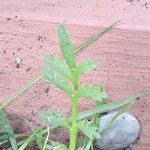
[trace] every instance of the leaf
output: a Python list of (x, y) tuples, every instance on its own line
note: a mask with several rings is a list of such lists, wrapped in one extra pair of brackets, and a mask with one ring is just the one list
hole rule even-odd
[[(81, 142), (80, 143), (82, 148), (83, 146), (85, 149), (86, 150), (93, 150), (93, 144), (94, 140), (90, 140), (86, 135), (85, 137), (82, 137), (84, 138), (80, 140)], [(98, 122), (99, 120), (100, 114), (96, 114), (92, 116), (92, 118), (91, 122), (92, 126), (98, 127), (96, 126), (98, 126)], [(102, 102), (96, 101), (96, 107), (103, 105), (104, 105), (104, 102)], [(99, 131), (100, 135), (101, 135), (101, 134)]]
[(43, 78), (43, 75), (40, 75), (33, 78), (33, 79), (28, 82), (18, 90), (11, 96), (1, 105), (0, 106), (0, 110), (6, 107), (7, 106), (15, 99), (21, 94), (25, 91), (31, 86)]
[[(43, 129), (41, 128), (38, 132), (35, 137), (35, 140), (39, 149), (42, 150), (44, 144), (44, 140)], [(33, 132), (34, 132), (34, 131), (33, 130)]]
[(82, 143), (79, 144), (81, 144), (79, 148), (76, 150), (93, 150), (93, 144), (94, 138), (93, 140), (89, 139), (86, 135), (82, 140), (81, 138), (82, 142), (81, 140)]
[(109, 26), (101, 30), (92, 36), (87, 40), (80, 45), (75, 49), (75, 53), (76, 53), (80, 50), (81, 50), (92, 43), (100, 37), (102, 36), (109, 31), (119, 22), (121, 21), (119, 20), (113, 23)]
[[(98, 112), (97, 114), (96, 114), (92, 116), (92, 120), (90, 121), (92, 121), (92, 125), (95, 126), (99, 125), (98, 124), (99, 119), (100, 115)], [(96, 107), (98, 107), (104, 105), (105, 104), (104, 100), (103, 102), (96, 101)]]
[[(43, 137), (47, 132), (47, 129), (44, 129), (42, 125), (41, 126), (33, 130), (31, 135), (28, 135), (27, 138), (23, 138), (22, 141), (18, 142), (19, 147), (20, 146), (19, 150), (23, 150), (30, 144), (35, 140), (36, 140), (38, 134), (40, 131), (41, 137), (42, 139)], [(59, 127), (60, 126), (52, 126), (49, 128), (49, 132)], [(41, 131), (42, 128), (42, 133)]]
[(4, 110), (0, 110), (0, 132), (3, 132), (7, 134), (10, 142), (13, 149), (14, 150), (18, 150), (17, 142), (15, 136), (15, 135), (11, 126), (10, 125), (6, 115), (3, 111)]
[[(92, 116), (96, 114), (100, 114), (114, 109), (119, 108), (123, 106), (127, 105), (132, 102), (134, 102), (138, 99), (137, 98), (150, 94), (150, 91), (149, 90), (141, 93), (139, 93), (137, 94), (124, 99), (123, 99), (113, 102), (106, 104), (101, 105), (93, 109), (92, 109), (79, 113), (77, 119), (80, 120), (90, 116)], [(53, 125), (50, 130), (52, 130), (57, 128), (61, 125)], [(71, 122), (72, 118), (69, 118), (68, 121)], [(47, 115), (48, 115), (48, 112), (43, 112)]]
[(94, 99), (101, 102), (105, 99), (109, 97), (108, 96), (103, 90), (103, 89), (102, 85), (84, 85), (79, 87), (78, 86), (78, 90), (77, 93), (79, 97), (84, 97), (92, 99)]
[(67, 31), (64, 25), (60, 25), (58, 30), (59, 38), (60, 47), (63, 57), (68, 65), (70, 70), (72, 70), (73, 67), (74, 69), (76, 65), (75, 60), (74, 53), (75, 49), (72, 44), (68, 33), (67, 32)]
[(78, 64), (76, 68), (77, 70), (77, 74), (81, 74), (82, 73), (87, 72), (95, 68), (96, 68), (97, 64), (95, 60), (93, 59), (85, 59), (85, 60)]
[(84, 121), (79, 121), (77, 124), (78, 128), (88, 137), (92, 140), (96, 138), (100, 138), (100, 134), (97, 132), (98, 128), (94, 126), (92, 126), (91, 122), (86, 120), (82, 120)]
[(68, 83), (67, 85), (68, 79), (66, 77), (61, 75), (57, 72), (52, 71), (51, 68), (47, 68), (49, 67), (45, 68), (44, 68), (41, 70), (47, 82), (54, 85), (58, 88), (69, 94), (71, 93), (71, 90), (69, 86), (68, 88)]
[[(85, 149), (84, 150), (93, 150), (93, 141), (95, 140), (90, 140), (90, 138), (85, 146)], [(90, 149), (90, 148), (91, 148), (92, 149)]]
[[(39, 130), (38, 129), (38, 133), (37, 131), (36, 134), (34, 138), (36, 142), (39, 149), (41, 150), (44, 144), (44, 137), (42, 125)], [(16, 114), (14, 114), (18, 116), (16, 117), (18, 117), (32, 130), (32, 134), (30, 135), (35, 134), (33, 133), (37, 130), (35, 128), (34, 130), (33, 123), (26, 118), (21, 116), (19, 116)], [(31, 142), (33, 138), (28, 142), (32, 143)], [(23, 140), (27, 141), (24, 139), (23, 139)]]
[[(7, 144), (9, 141), (8, 135), (6, 134), (5, 134), (1, 136), (1, 133), (0, 136), (0, 146), (1, 148), (3, 144)], [(18, 139), (16, 138), (21, 139), (23, 138), (23, 140), (17, 142), (18, 147), (22, 144), (20, 144), (27, 136), (28, 138), (28, 135), (23, 133), (24, 134), (15, 134), (15, 138)], [(10, 144), (10, 147), (6, 150), (12, 150), (12, 146)]]
[(38, 128), (33, 131), (32, 132), (32, 133), (29, 137), (24, 140), (23, 139), (23, 144), (21, 141), (22, 144), (19, 148), (19, 150), (23, 150), (34, 140), (35, 140), (37, 134), (40, 132), (41, 128), (40, 126), (39, 128)]
[(69, 77), (70, 75), (69, 76), (70, 73), (68, 67), (66, 63), (63, 59), (61, 60), (60, 61), (57, 55), (56, 55), (52, 57), (51, 58), (50, 54), (45, 54), (44, 57), (44, 62), (50, 66), (51, 70), (54, 70), (60, 73), (61, 75), (62, 73), (65, 77)]
[(68, 150), (66, 146), (63, 144), (58, 142), (50, 141), (49, 144), (46, 145), (46, 149), (49, 150)]
[(122, 99), (117, 101), (102, 105), (102, 106), (97, 107), (93, 109), (92, 109), (79, 113), (78, 118), (78, 120), (83, 119), (87, 117), (92, 116), (98, 113), (100, 114), (114, 109), (121, 107), (124, 105), (128, 104), (135, 101), (136, 99), (142, 96), (150, 94), (150, 91), (146, 91), (141, 93), (140, 93), (136, 95), (134, 95), (125, 99)]
[(66, 116), (64, 115), (60, 112), (50, 111), (46, 112), (45, 112), (40, 115), (43, 121), (53, 126), (58, 126), (58, 125), (66, 128), (70, 128), (69, 123), (69, 122), (68, 118), (64, 117)]
[[(8, 135), (6, 134), (2, 135), (2, 133), (0, 133), (0, 146), (4, 143), (8, 141)], [(0, 130), (0, 132), (1, 132), (1, 131)]]

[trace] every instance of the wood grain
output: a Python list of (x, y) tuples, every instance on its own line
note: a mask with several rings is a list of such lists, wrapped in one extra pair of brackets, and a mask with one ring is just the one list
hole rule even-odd
[[(73, 1), (71, 7), (67, 6), (68, 3), (66, 1), (58, 3), (58, 1), (45, 1), (33, 2), (31, 6), (27, 1), (10, 1), (6, 2), (2, 0), (0, 3), (0, 71), (0, 102), (3, 102), (8, 96), (19, 88), (32, 78), (37, 75), (42, 64), (42, 54), (49, 51), (51, 54), (58, 53), (60, 55), (57, 37), (57, 32), (58, 22), (62, 22), (63, 18), (67, 18), (66, 23), (74, 45), (76, 46), (80, 44), (94, 33), (100, 30), (101, 26), (106, 26), (110, 20), (116, 19), (111, 14), (109, 18), (104, 9), (102, 14), (98, 16), (99, 9), (107, 4), (107, 8), (114, 9), (114, 3), (120, 7), (116, 11), (121, 11), (122, 6), (129, 10), (137, 10), (140, 4), (142, 11), (143, 22), (136, 22), (135, 13), (130, 16), (124, 16), (124, 20), (128, 23), (119, 25), (110, 32), (77, 54), (77, 60), (80, 61), (86, 57), (92, 57), (101, 63), (100, 64), (97, 69), (93, 71), (81, 76), (80, 82), (85, 83), (103, 83), (110, 97), (107, 101), (111, 101), (131, 95), (149, 88), (150, 86), (150, 33), (148, 23), (149, 17), (148, 10), (143, 6), (144, 2), (141, 0), (139, 4), (135, 3), (133, 7), (130, 2), (125, 2), (124, 5), (119, 5), (117, 1), (112, 2), (108, 5), (108, 0), (97, 8), (96, 6), (96, 1), (94, 1), (91, 7), (95, 8), (95, 11), (89, 12), (91, 1), (87, 0), (87, 4), (81, 1), (81, 5)], [(44, 110), (51, 109), (59, 109), (69, 114), (70, 105), (69, 98), (59, 90), (41, 81), (23, 94), (7, 108), (7, 112), (10, 114), (16, 113), (20, 115), (25, 116), (36, 122), (39, 122), (38, 113)], [(150, 104), (149, 97), (142, 97), (130, 111), (140, 120), (141, 126), (141, 134), (138, 142), (134, 146), (134, 150), (149, 150), (150, 144), (150, 136), (149, 132), (150, 122)], [(94, 103), (89, 100), (85, 103), (85, 99), (81, 99), (79, 107), (80, 111), (93, 107)], [(17, 57), (21, 58), (20, 68), (16, 67), (15, 61)], [(101, 19), (100, 27), (96, 27)], [(82, 12), (86, 18), (82, 19)], [(73, 15), (69, 14), (73, 11)], [(74, 7), (79, 9), (74, 10)], [(131, 18), (134, 18), (132, 23)], [(64, 13), (60, 13), (62, 10)]]

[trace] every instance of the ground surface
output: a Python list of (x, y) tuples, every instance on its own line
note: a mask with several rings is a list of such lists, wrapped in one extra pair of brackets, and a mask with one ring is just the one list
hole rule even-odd
[[(27, 0), (23, 1), (11, 0), (1, 0), (0, 3), (0, 103), (25, 83), (38, 74), (42, 61), (42, 54), (46, 52), (53, 54), (57, 52), (60, 54), (58, 45), (57, 34), (57, 28), (59, 23), (65, 22), (71, 35), (73, 42), (76, 46), (96, 32), (101, 28), (106, 26), (115, 20), (122, 19), (121, 23), (116, 28), (84, 50), (77, 54), (77, 59), (79, 60), (85, 57), (92, 57), (101, 62), (101, 65), (93, 72), (91, 72), (81, 77), (81, 82), (92, 83), (96, 83), (100, 82), (104, 83), (107, 92), (111, 96), (108, 101), (112, 101), (135, 93), (141, 91), (150, 87), (150, 7), (150, 0), (129, 0), (125, 1), (109, 0), (102, 1), (98, 0), (90, 0), (77, 2), (72, 0), (68, 2), (67, 0), (61, 1), (56, 0), (52, 1), (45, 0), (33, 1)], [(60, 91), (52, 86), (50, 86), (43, 81), (42, 81), (23, 94), (6, 109), (12, 117), (14, 121), (13, 114), (17, 114), (29, 118), (33, 121), (39, 121), (37, 112), (49, 109), (58, 109), (66, 112), (67, 114), (70, 107), (68, 97)], [(132, 148), (136, 150), (149, 150), (150, 144), (150, 136), (149, 132), (150, 124), (150, 102), (148, 97), (142, 97), (130, 111), (140, 120), (142, 128), (139, 140)], [(80, 110), (84, 110), (92, 107), (95, 105), (90, 101), (81, 100), (80, 105)], [(15, 61), (17, 57), (21, 58), (21, 63), (19, 68), (16, 66)], [(23, 125), (19, 124), (17, 128), (21, 129)], [(62, 134), (59, 138), (63, 138)]]

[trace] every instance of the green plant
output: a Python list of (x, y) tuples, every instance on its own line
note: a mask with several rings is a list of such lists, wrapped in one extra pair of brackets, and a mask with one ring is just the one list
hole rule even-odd
[[(69, 35), (66, 30), (65, 25), (60, 25), (58, 31), (60, 47), (62, 54), (62, 58), (60, 58), (56, 55), (52, 57), (48, 54), (44, 55), (45, 66), (41, 70), (41, 75), (36, 77), (24, 86), (11, 97), (4, 103), (0, 106), (0, 110), (4, 108), (23, 92), (38, 81), (43, 78), (49, 83), (54, 85), (58, 88), (62, 90), (70, 97), (71, 107), (71, 117), (67, 118), (62, 112), (56, 112), (52, 110), (42, 113), (41, 116), (42, 120), (47, 124), (48, 124), (46, 128), (42, 125), (38, 128), (31, 130), (34, 132), (30, 135), (25, 135), (21, 141), (17, 143), (15, 135), (12, 131), (6, 133), (13, 135), (14, 145), (12, 145), (12, 149), (17, 150), (24, 150), (28, 145), (34, 141), (36, 141), (39, 149), (42, 150), (46, 149), (53, 150), (74, 150), (77, 148), (79, 150), (88, 150), (92, 149), (92, 144), (95, 138), (100, 138), (105, 130), (110, 127), (112, 123), (119, 115), (128, 110), (128, 109), (134, 102), (138, 97), (143, 96), (149, 93), (149, 91), (143, 92), (133, 96), (113, 102), (105, 104), (105, 99), (108, 97), (104, 90), (103, 85), (99, 84), (93, 85), (90, 84), (86, 85), (80, 85), (79, 80), (80, 74), (85, 73), (97, 67), (97, 62), (92, 59), (85, 59), (84, 61), (77, 63), (75, 57), (75, 53), (88, 45), (112, 28), (117, 22), (112, 25), (101, 32), (96, 34), (80, 46), (76, 48), (72, 45)], [(48, 139), (50, 131), (59, 127), (68, 128), (70, 140), (69, 147), (61, 143), (52, 141)], [(103, 130), (99, 131), (97, 127), (97, 124), (100, 117), (100, 114), (117, 108), (121, 108), (119, 112), (106, 126)], [(78, 112), (78, 104), (80, 97), (85, 97), (96, 101), (96, 108), (91, 109), (83, 112)], [(77, 147), (77, 134), (79, 130), (84, 134), (82, 138), (78, 148)], [(87, 117), (92, 117), (90, 122), (87, 119)], [(12, 139), (9, 140), (12, 141)]]
[[(0, 109), (4, 115), (1, 114), (0, 117), (1, 120), (0, 125), (0, 136), (1, 134), (0, 141), (0, 148), (2, 148), (4, 144), (7, 144), (7, 146), (10, 141), (11, 145), (12, 146), (8, 149), (14, 148), (12, 149), (19, 149), (14, 147), (20, 147), (20, 149), (25, 149), (28, 145), (34, 141), (36, 141), (37, 144), (40, 149), (43, 145), (41, 141), (43, 141), (44, 138), (42, 137), (46, 134), (47, 130), (46, 129), (39, 127), (36, 129), (32, 129), (32, 132), (34, 132), (30, 135), (25, 133), (23, 134), (15, 134), (14, 135), (13, 130), (10, 125), (11, 124), (9, 124), (11, 131), (14, 136), (11, 136), (11, 138), (8, 138), (9, 132), (5, 132), (3, 133), (4, 128), (3, 125), (7, 125), (5, 121), (6, 119), (8, 124), (9, 122), (6, 116), (6, 115), (2, 109), (3, 109), (7, 106), (21, 94), (25, 91), (30, 87), (45, 77), (43, 76), (45, 75), (41, 74), (35, 77), (23, 86), (11, 96), (5, 101), (0, 105)], [(101, 30), (87, 40), (82, 44), (75, 48), (75, 53), (76, 53), (80, 50), (81, 50), (87, 46), (91, 43), (98, 39), (98, 38), (102, 36), (114, 27), (118, 22), (118, 21), (114, 23), (107, 27), (102, 30)], [(53, 126), (49, 128), (49, 132), (50, 131), (58, 127), (59, 126)], [(12, 141), (14, 140), (15, 141), (19, 139), (21, 139), (17, 144), (17, 146), (14, 146), (16, 142), (11, 142)], [(24, 119), (26, 121), (28, 125), (31, 123)], [(38, 139), (37, 137), (36, 135), (38, 135)]]
[[(21, 94), (24, 92), (30, 87), (39, 81), (44, 78), (43, 74), (40, 74), (36, 76), (28, 82), (13, 94), (11, 95), (13, 96), (7, 97), (9, 98), (5, 100), (4, 103), (3, 102), (0, 106), (0, 110), (6, 107), (7, 106)], [(75, 54), (80, 51), (84, 48), (89, 45), (100, 37), (102, 36), (113, 28), (119, 21), (117, 21), (115, 22), (109, 26), (105, 28), (102, 30), (101, 30), (92, 36), (87, 40), (80, 45), (75, 48), (75, 50), (74, 54)]]
[[(95, 138), (100, 138), (100, 134), (97, 128), (97, 122), (99, 117), (99, 113), (104, 112), (122, 106), (129, 106), (134, 102), (133, 98), (137, 98), (137, 96), (128, 99), (117, 101), (119, 102), (113, 102), (109, 104), (105, 104), (104, 101), (107, 97), (107, 95), (104, 91), (102, 84), (93, 85), (87, 84), (89, 85), (81, 85), (78, 80), (80, 75), (81, 74), (96, 68), (97, 64), (93, 59), (86, 59), (79, 63), (76, 62), (74, 52), (75, 54), (75, 49), (72, 44), (69, 36), (64, 25), (60, 25), (58, 30), (60, 47), (62, 54), (63, 58), (59, 59), (57, 55), (53, 57), (48, 54), (44, 56), (44, 60), (47, 65), (43, 67), (42, 72), (47, 82), (54, 85), (58, 88), (62, 90), (69, 95), (71, 103), (71, 121), (63, 114), (59, 112), (51, 111), (42, 114), (43, 120), (53, 126), (58, 125), (65, 128), (69, 130), (70, 141), (69, 148), (71, 150), (76, 150), (76, 142), (78, 130), (82, 131), (86, 137), (81, 144), (81, 147), (78, 149), (89, 149), (92, 143)], [(97, 108), (80, 113), (78, 113), (78, 102), (80, 97), (84, 97), (95, 100), (97, 103)], [(91, 122), (84, 118), (95, 115), (94, 116)], [(68, 149), (64, 145), (64, 150)], [(87, 145), (83, 144), (85, 141)], [(142, 95), (140, 94), (138, 97)]]
[(75, 150), (76, 146), (76, 142), (77, 134), (78, 130), (80, 130), (91, 140), (92, 140), (97, 137), (98, 138), (99, 137), (99, 133), (97, 131), (97, 127), (93, 125), (92, 124), (92, 123), (86, 120), (78, 120), (77, 115), (78, 117), (78, 101), (79, 97), (84, 97), (91, 98), (103, 104), (103, 100), (107, 98), (107, 94), (103, 91), (103, 89), (102, 85), (79, 85), (78, 79), (80, 74), (86, 72), (95, 68), (97, 64), (96, 63), (93, 59), (87, 59), (82, 62), (78, 64), (76, 62), (74, 53), (75, 49), (71, 43), (71, 41), (67, 32), (64, 26), (60, 25), (58, 33), (59, 33), (59, 37), (60, 47), (63, 57), (63, 59), (58, 59), (58, 56), (52, 57), (49, 55), (45, 55), (44, 59), (47, 64), (47, 66), (42, 69), (42, 72), (48, 83), (54, 84), (57, 88), (59, 88), (68, 94), (70, 98), (71, 104), (71, 115), (72, 113), (71, 124), (69, 121), (63, 114), (59, 112), (49, 111), (48, 113), (44, 113), (42, 116), (43, 119), (52, 125), (58, 124), (58, 125), (68, 129), (69, 131), (70, 140), (70, 144), (69, 149), (71, 150)]
[(15, 135), (12, 128), (11, 127), (7, 118), (7, 117), (3, 111), (4, 110), (0, 110), (0, 143), (1, 143), (7, 140), (8, 138), (11, 144), (13, 149), (17, 149), (18, 148), (17, 143), (15, 136)]

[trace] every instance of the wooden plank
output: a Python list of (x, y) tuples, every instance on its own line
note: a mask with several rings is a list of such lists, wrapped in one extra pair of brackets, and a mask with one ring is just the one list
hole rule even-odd
[[(72, 38), (74, 45), (78, 45), (83, 41), (99, 30), (99, 27), (105, 26), (109, 24), (111, 20), (123, 19), (119, 26), (85, 49), (77, 54), (77, 60), (79, 61), (86, 57), (92, 57), (101, 62), (98, 68), (93, 72), (89, 72), (88, 74), (81, 76), (81, 82), (92, 83), (102, 82), (106, 86), (106, 90), (110, 96), (109, 101), (119, 99), (143, 90), (149, 88), (150, 78), (150, 41), (149, 10), (144, 0), (129, 2), (127, 1), (120, 4), (120, 2), (107, 0), (103, 3), (95, 0), (91, 2), (90, 0), (85, 1), (77, 2), (73, 1), (70, 3), (66, 1), (40, 1), (31, 3), (30, 1), (19, 1), (15, 0), (11, 1), (7, 1), (1, 0), (0, 3), (0, 81), (0, 103), (8, 96), (37, 74), (38, 74), (42, 61), (42, 54), (49, 51), (51, 54), (58, 53), (60, 55), (57, 37), (57, 30), (58, 22), (61, 22), (65, 20)], [(41, 82), (36, 85), (26, 92), (10, 105), (6, 110), (10, 113), (16, 113), (23, 116), (26, 116), (37, 123), (39, 121), (37, 112), (49, 109), (59, 109), (69, 114), (70, 103), (68, 97), (59, 90), (41, 81)], [(150, 137), (149, 133), (150, 119), (149, 112), (150, 114), (150, 104), (148, 96), (140, 99), (131, 110), (131, 111), (140, 121), (142, 127), (139, 142), (134, 145), (134, 150), (149, 150), (150, 144)], [(84, 99), (82, 99), (79, 106), (79, 110), (84, 110), (92, 107), (95, 105), (88, 100), (83, 106)], [(17, 57), (21, 58), (20, 68), (16, 67), (15, 61)], [(60, 135), (60, 139), (64, 139), (62, 135)]]
[(128, 0), (124, 1), (112, 0), (103, 0), (105, 1), (97, 0), (85, 0), (87, 1), (82, 0), (78, 1), (74, 0), (67, 1), (69, 0), (37, 0), (39, 1), (33, 0), (27, 0), (23, 1), (17, 0), (1, 0), (0, 3), (0, 16), (1, 16), (14, 19), (24, 19), (44, 21), (60, 22), (64, 22), (67, 24), (74, 24), (94, 26), (105, 26), (109, 24), (109, 23), (117, 20), (121, 20), (120, 26), (118, 27), (129, 29), (127, 28), (137, 29), (150, 30), (149, 21), (150, 23), (150, 6), (149, 1), (141, 0)]

